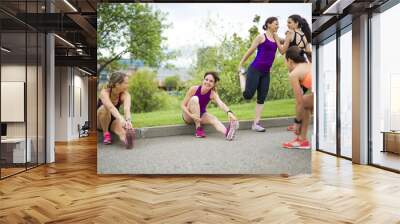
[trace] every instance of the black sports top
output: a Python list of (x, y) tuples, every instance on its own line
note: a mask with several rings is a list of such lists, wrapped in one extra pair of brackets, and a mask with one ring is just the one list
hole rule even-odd
[[(305, 49), (306, 45), (306, 42), (304, 41), (305, 35), (304, 33), (303, 35), (295, 31), (294, 30), (294, 34), (293, 41), (292, 40), (289, 44), (289, 47), (293, 46), (297, 46), (302, 49)], [(296, 40), (296, 35), (299, 35), (300, 37), (300, 42), (297, 43)], [(299, 46), (302, 41), (304, 46), (302, 47)]]

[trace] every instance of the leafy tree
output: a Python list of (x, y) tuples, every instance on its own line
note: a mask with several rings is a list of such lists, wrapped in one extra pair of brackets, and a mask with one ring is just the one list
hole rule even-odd
[[(252, 41), (259, 33), (258, 28), (258, 24), (260, 20), (260, 16), (256, 15), (253, 20), (254, 24), (248, 31), (248, 38), (242, 38), (235, 33), (231, 36), (225, 36), (216, 46), (200, 48), (197, 52), (197, 61), (191, 72), (193, 77), (190, 85), (198, 85), (201, 81), (205, 72), (212, 70), (219, 72), (221, 80), (217, 87), (218, 92), (222, 99), (229, 104), (242, 102), (244, 100), (239, 85), (239, 78), (237, 72), (237, 67), (242, 57), (250, 46)], [(288, 80), (288, 72), (284, 62), (284, 58), (279, 54), (277, 54), (273, 67), (271, 69), (271, 81), (268, 96), (268, 100), (288, 98), (293, 97), (293, 95)], [(255, 57), (254, 53), (247, 61), (244, 66), (248, 67)], [(208, 22), (208, 24), (213, 24), (212, 22)]]
[(114, 61), (119, 59), (125, 54), (129, 53), (132, 58), (142, 60), (147, 66), (158, 67), (163, 60), (173, 57), (173, 55), (164, 53), (162, 45), (166, 38), (162, 36), (162, 32), (170, 26), (165, 24), (166, 14), (154, 9), (147, 4), (119, 4), (105, 3), (98, 5), (97, 43), (98, 49), (98, 61), (100, 65), (99, 73)]

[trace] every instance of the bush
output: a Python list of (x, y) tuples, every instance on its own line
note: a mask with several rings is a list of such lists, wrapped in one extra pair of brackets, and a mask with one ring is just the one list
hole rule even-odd
[(131, 95), (131, 104), (134, 112), (148, 112), (160, 109), (164, 107), (166, 103), (165, 96), (163, 92), (158, 89), (156, 78), (156, 74), (152, 71), (148, 69), (140, 69), (130, 78), (129, 83), (129, 91)]
[[(212, 70), (219, 72), (221, 80), (217, 87), (219, 95), (223, 101), (229, 105), (239, 103), (244, 101), (240, 88), (239, 81), (239, 77), (237, 73), (237, 68), (241, 59), (250, 46), (252, 41), (258, 33), (258, 28), (259, 16), (255, 16), (253, 21), (256, 26), (254, 26), (249, 29), (249, 35), (246, 39), (234, 34), (230, 36), (226, 35), (221, 41), (212, 47), (206, 47), (198, 49), (197, 54), (197, 60), (191, 72), (192, 79), (189, 83), (192, 85), (200, 85), (205, 72)], [(292, 98), (293, 94), (288, 79), (288, 71), (284, 61), (284, 57), (277, 53), (273, 66), (270, 73), (271, 76), (269, 92), (267, 98), (269, 100)], [(254, 58), (257, 53), (253, 53), (247, 60), (243, 67), (247, 68)]]
[(292, 88), (291, 88), (288, 77), (288, 70), (284, 62), (284, 57), (280, 55), (277, 55), (274, 62), (272, 69), (271, 67), (270, 76), (270, 85), (267, 100), (272, 100), (285, 99), (292, 98), (294, 97)]
[(170, 76), (165, 78), (164, 80), (164, 84), (167, 90), (169, 91), (175, 89), (175, 90), (179, 88), (180, 84), (180, 77), (177, 75), (173, 76)]
[[(244, 102), (239, 83), (239, 77), (237, 73), (237, 67), (241, 58), (240, 53), (244, 49), (237, 47), (236, 52), (230, 52), (227, 50), (232, 50), (233, 46), (228, 47), (221, 47), (217, 53), (217, 55), (213, 55), (214, 52), (203, 50), (202, 53), (207, 54), (208, 61), (212, 57), (219, 58), (219, 62), (212, 66), (206, 62), (200, 60), (198, 63), (192, 74), (193, 78), (190, 83), (192, 85), (199, 85), (202, 81), (204, 73), (208, 70), (220, 71), (220, 81), (217, 86), (218, 92), (222, 100), (228, 104), (235, 104)], [(284, 61), (284, 57), (279, 54), (277, 54), (272, 68), (270, 72), (270, 86), (267, 98), (267, 100), (272, 100), (292, 98), (294, 96), (288, 80), (288, 71)], [(253, 58), (250, 58), (246, 64), (246, 69), (249, 65)], [(237, 44), (237, 41), (234, 41), (230, 44)], [(233, 58), (230, 54), (234, 54)], [(222, 46), (229, 44), (225, 43)]]

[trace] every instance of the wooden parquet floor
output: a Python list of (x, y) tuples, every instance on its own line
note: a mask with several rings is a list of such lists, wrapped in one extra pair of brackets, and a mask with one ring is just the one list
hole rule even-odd
[(123, 223), (214, 223), (218, 224), (233, 223), (366, 223), (377, 224), (400, 223), (400, 175), (368, 166), (351, 165), (351, 162), (318, 152), (313, 152), (313, 174), (289, 177), (275, 176), (139, 176), (120, 175), (116, 176), (97, 176), (96, 171), (96, 137), (90, 137), (67, 144), (57, 144), (56, 163), (40, 167), (7, 179), (0, 181), (0, 223)]

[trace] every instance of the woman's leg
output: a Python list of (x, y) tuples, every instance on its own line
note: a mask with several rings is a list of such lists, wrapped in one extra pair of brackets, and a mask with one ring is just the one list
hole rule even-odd
[[(257, 101), (255, 114), (254, 125), (256, 125), (260, 127), (259, 124), (260, 119), (261, 121), (262, 112), (264, 107), (264, 103), (266, 99), (269, 89), (270, 79), (270, 75), (268, 74), (264, 74), (260, 73), (259, 82), (257, 89)], [(264, 131), (266, 130), (263, 127)]]
[(222, 122), (217, 119), (214, 115), (208, 113), (204, 113), (202, 117), (202, 123), (205, 124), (210, 124), (214, 126), (218, 132), (222, 133), (222, 134), (226, 135), (227, 129), (222, 123)]
[(307, 139), (307, 135), (309, 124), (310, 117), (313, 110), (313, 94), (308, 94), (303, 96), (304, 108), (302, 120), (302, 123), (299, 136), (300, 140), (305, 140)]
[(97, 124), (99, 129), (100, 127), (102, 131), (103, 129), (103, 133), (109, 132), (109, 125), (111, 121), (111, 112), (107, 110), (105, 106), (103, 105), (97, 109)]
[(251, 67), (249, 67), (247, 71), (247, 75), (246, 79), (245, 90), (243, 93), (243, 95), (244, 99), (249, 100), (251, 100), (255, 93), (259, 84), (259, 76), (258, 71), (254, 69)]
[(256, 106), (255, 111), (255, 115), (254, 124), (259, 124), (260, 119), (261, 121), (261, 116), (264, 106), (264, 104), (261, 104), (257, 103)]
[(126, 136), (126, 132), (121, 123), (117, 118), (116, 120), (115, 120), (111, 123), (110, 130), (119, 136), (120, 140), (125, 143)]
[(260, 74), (260, 79), (259, 84), (257, 90), (257, 103), (258, 105), (262, 105), (261, 109), (260, 109), (256, 115), (256, 118), (257, 124), (261, 118), (262, 109), (264, 105), (265, 100), (266, 100), (269, 89), (270, 81), (270, 74), (268, 73), (266, 74)]
[[(287, 131), (295, 131), (293, 132), (297, 135), (301, 134), (300, 133), (296, 131), (296, 123), (294, 123), (292, 124), (287, 127)], [(301, 86), (301, 87), (303, 91), (303, 95), (305, 95), (308, 90), (307, 88), (302, 85)]]
[(189, 124), (193, 124), (194, 122), (194, 120), (188, 115), (183, 111), (182, 112), (182, 119), (183, 119), (185, 123), (189, 125)]
[[(199, 98), (196, 96), (194, 96), (189, 100), (188, 105), (190, 113), (192, 113), (198, 115), (199, 118), (200, 116), (200, 111)], [(184, 112), (183, 114), (184, 120), (188, 123), (194, 122), (197, 129), (198, 128), (201, 126), (201, 123), (198, 121), (193, 120), (189, 115)]]

